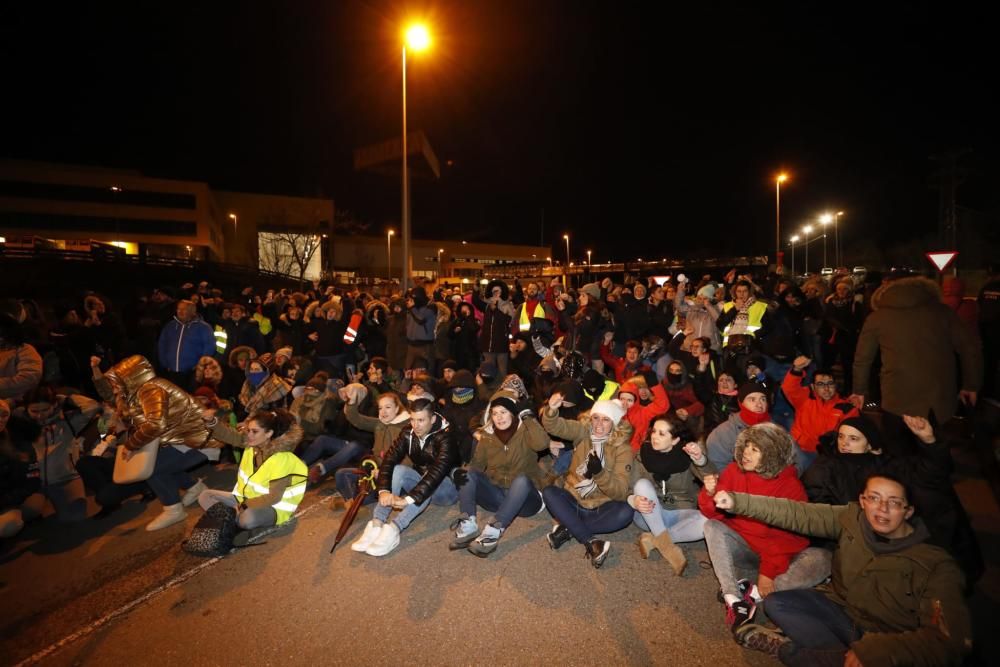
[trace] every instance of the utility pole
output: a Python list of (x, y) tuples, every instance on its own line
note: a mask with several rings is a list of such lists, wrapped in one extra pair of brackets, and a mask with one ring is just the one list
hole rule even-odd
[(966, 170), (959, 167), (958, 162), (961, 157), (971, 152), (971, 148), (949, 150), (929, 157), (938, 162), (940, 167), (931, 177), (931, 185), (939, 190), (939, 235), (941, 241), (947, 249), (958, 250), (957, 188), (965, 182)]

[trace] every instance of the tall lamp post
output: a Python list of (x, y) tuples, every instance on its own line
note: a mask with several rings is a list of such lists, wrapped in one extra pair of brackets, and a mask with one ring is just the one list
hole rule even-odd
[(387, 233), (387, 276), (389, 281), (391, 282), (391, 239), (395, 232), (390, 228)]
[(827, 267), (827, 243), (826, 241), (827, 235), (825, 227), (834, 221), (834, 216), (828, 213), (823, 215), (818, 219), (823, 227), (823, 266)]
[(775, 257), (775, 261), (776, 267), (780, 262), (780, 196), (781, 184), (788, 180), (788, 174), (782, 173), (775, 178), (776, 188), (776, 234)]
[(835, 239), (835, 252), (837, 265), (838, 269), (842, 264), (841, 249), (839, 239), (839, 218), (844, 215), (844, 211), (838, 211), (834, 217)]
[(592, 250), (587, 250), (587, 258), (588, 258), (587, 262), (588, 270), (587, 268), (588, 274), (588, 280), (590, 279), (592, 271), (591, 266), (592, 262), (591, 261)]
[(410, 242), (411, 235), (409, 179), (408, 168), (407, 105), (406, 101), (407, 79), (407, 51), (408, 47), (415, 52), (426, 50), (430, 44), (430, 36), (426, 26), (416, 24), (406, 28), (402, 50), (402, 255), (402, 268), (401, 291), (405, 292), (411, 271)]
[(570, 260), (569, 234), (564, 234), (563, 237), (565, 241), (566, 247), (566, 262), (564, 272), (564, 287), (568, 288), (569, 284), (569, 277), (568, 272)]
[(442, 254), (444, 251), (444, 249), (440, 247), (437, 253), (438, 273), (438, 282), (441, 278), (443, 273), (443, 268), (441, 262)]
[(798, 235), (793, 235), (790, 240), (791, 242), (791, 273), (793, 280), (795, 275), (795, 244), (799, 239)]
[(806, 225), (803, 229), (805, 236), (805, 274), (809, 274), (809, 236), (813, 229), (811, 225)]

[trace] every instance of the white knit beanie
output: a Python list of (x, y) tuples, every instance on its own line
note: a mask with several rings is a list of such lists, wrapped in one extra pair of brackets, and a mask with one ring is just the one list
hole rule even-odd
[(612, 420), (616, 427), (627, 412), (620, 401), (616, 399), (611, 400), (600, 400), (595, 402), (590, 412), (600, 414)]

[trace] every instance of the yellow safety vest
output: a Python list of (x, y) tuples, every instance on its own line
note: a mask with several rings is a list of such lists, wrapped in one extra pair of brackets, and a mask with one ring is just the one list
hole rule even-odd
[(619, 383), (609, 380), (605, 380), (605, 388), (599, 397), (595, 398), (584, 390), (584, 394), (596, 402), (600, 400), (610, 400), (615, 397), (620, 387)]
[(236, 485), (233, 490), (233, 494), (239, 503), (268, 494), (270, 481), (292, 476), (292, 482), (284, 491), (281, 498), (271, 506), (277, 514), (277, 525), (286, 522), (295, 512), (305, 493), (308, 471), (306, 466), (293, 452), (278, 452), (269, 457), (258, 470), (254, 471), (254, 448), (246, 448), (241, 458)]
[[(762, 319), (768, 306), (763, 302), (756, 301), (748, 309), (748, 318), (746, 334), (755, 336), (757, 331), (761, 328)], [(723, 347), (727, 344), (728, 339), (733, 323), (733, 321), (725, 327), (723, 334)], [(735, 307), (733, 302), (726, 302), (723, 306), (723, 312), (728, 312)]]
[(529, 318), (527, 311), (527, 302), (521, 305), (519, 321), (519, 330), (522, 332), (528, 332), (531, 327), (531, 320), (536, 317), (541, 318), (545, 318), (545, 311), (541, 301), (537, 301), (533, 315)]
[(225, 329), (220, 325), (216, 325), (214, 328), (215, 345), (217, 353), (221, 355), (225, 353), (228, 342), (228, 335)]

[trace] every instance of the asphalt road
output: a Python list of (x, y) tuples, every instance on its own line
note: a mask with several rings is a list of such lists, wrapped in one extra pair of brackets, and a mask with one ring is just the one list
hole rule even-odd
[[(142, 528), (159, 510), (159, 503), (131, 503), (111, 518), (69, 525), (47, 520), (29, 526), (18, 537), (0, 544), (0, 628), (0, 663), (62, 665), (204, 665), (391, 664), (617, 664), (752, 665), (777, 664), (768, 657), (737, 646), (728, 633), (703, 541), (684, 546), (690, 565), (679, 579), (659, 557), (643, 562), (634, 543), (639, 533), (633, 526), (612, 536), (612, 553), (602, 569), (593, 569), (575, 542), (554, 553), (543, 539), (551, 523), (547, 514), (516, 521), (488, 560), (448, 550), (448, 526), (458, 509), (432, 507), (405, 532), (398, 550), (381, 559), (351, 552), (345, 541), (332, 556), (329, 550), (343, 513), (329, 509), (329, 484), (308, 493), (299, 518), (265, 538), (264, 543), (213, 561), (188, 556), (178, 547), (201, 511), (190, 509), (187, 523), (149, 534)], [(970, 467), (956, 478), (956, 487), (972, 514), (991, 567), (971, 599), (981, 648), (997, 646), (988, 632), (1000, 595), (1000, 512), (988, 486)], [(228, 488), (235, 471), (205, 468), (211, 487)], [(370, 510), (363, 509), (347, 540), (359, 534)]]

